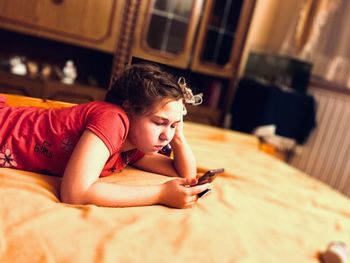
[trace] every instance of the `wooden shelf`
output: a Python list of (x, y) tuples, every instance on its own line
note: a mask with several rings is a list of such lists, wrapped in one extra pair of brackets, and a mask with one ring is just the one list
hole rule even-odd
[(103, 100), (106, 92), (106, 90), (101, 87), (95, 86), (91, 86), (78, 83), (70, 85), (64, 84), (59, 81), (53, 80), (46, 80), (39, 78), (32, 78), (25, 76), (21, 76), (12, 74), (6, 71), (0, 70), (0, 93), (16, 94), (45, 99), (55, 100), (59, 100), (67, 102), (78, 103), (83, 103), (96, 100)]

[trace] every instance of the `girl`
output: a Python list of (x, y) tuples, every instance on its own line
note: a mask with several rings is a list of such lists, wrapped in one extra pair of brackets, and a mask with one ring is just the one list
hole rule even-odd
[[(174, 80), (172, 76), (151, 65), (132, 65), (119, 76), (106, 95), (106, 102), (93, 102), (62, 109), (42, 109), (31, 107), (9, 107), (0, 99), (0, 166), (9, 167), (36, 172), (62, 176), (61, 193), (61, 201), (72, 204), (93, 204), (101, 206), (136, 206), (158, 204), (179, 208), (190, 207), (196, 203), (199, 193), (207, 189), (209, 184), (196, 185), (196, 166), (195, 159), (183, 133), (183, 115), (186, 111), (184, 103), (196, 103), (196, 98), (181, 78), (179, 83)], [(148, 186), (127, 186), (98, 181), (99, 176), (107, 176), (124, 168), (128, 163), (140, 169), (165, 175), (181, 177), (160, 185)], [(170, 143), (174, 156), (173, 160), (157, 152)]]

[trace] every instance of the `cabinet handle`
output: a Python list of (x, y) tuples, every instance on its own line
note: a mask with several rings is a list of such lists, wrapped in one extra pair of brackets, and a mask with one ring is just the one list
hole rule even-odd
[(63, 4), (64, 0), (51, 0), (54, 4), (58, 5)]

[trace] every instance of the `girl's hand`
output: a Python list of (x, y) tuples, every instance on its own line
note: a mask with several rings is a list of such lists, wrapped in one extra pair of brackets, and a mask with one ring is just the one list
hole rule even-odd
[(181, 140), (180, 141), (184, 138), (183, 125), (183, 117), (180, 122), (176, 124), (176, 128), (174, 136), (172, 140), (172, 142), (176, 142), (177, 140)]
[(160, 197), (160, 203), (167, 206), (178, 208), (188, 208), (193, 206), (197, 202), (198, 198), (198, 194), (205, 190), (209, 188), (210, 184), (205, 184), (196, 186), (197, 179), (192, 179), (178, 178), (167, 182), (163, 184)]

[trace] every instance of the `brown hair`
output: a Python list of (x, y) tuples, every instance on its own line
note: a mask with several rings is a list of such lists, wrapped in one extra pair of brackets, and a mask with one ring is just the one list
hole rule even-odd
[[(136, 64), (127, 67), (116, 79), (114, 83), (112, 83), (111, 89), (106, 93), (105, 101), (116, 104), (122, 107), (130, 114), (144, 114), (153, 109), (155, 105), (165, 99), (174, 100), (183, 99), (185, 104), (186, 91), (173, 76), (162, 70), (158, 66), (151, 64)], [(125, 103), (127, 103), (129, 109), (125, 109)]]

